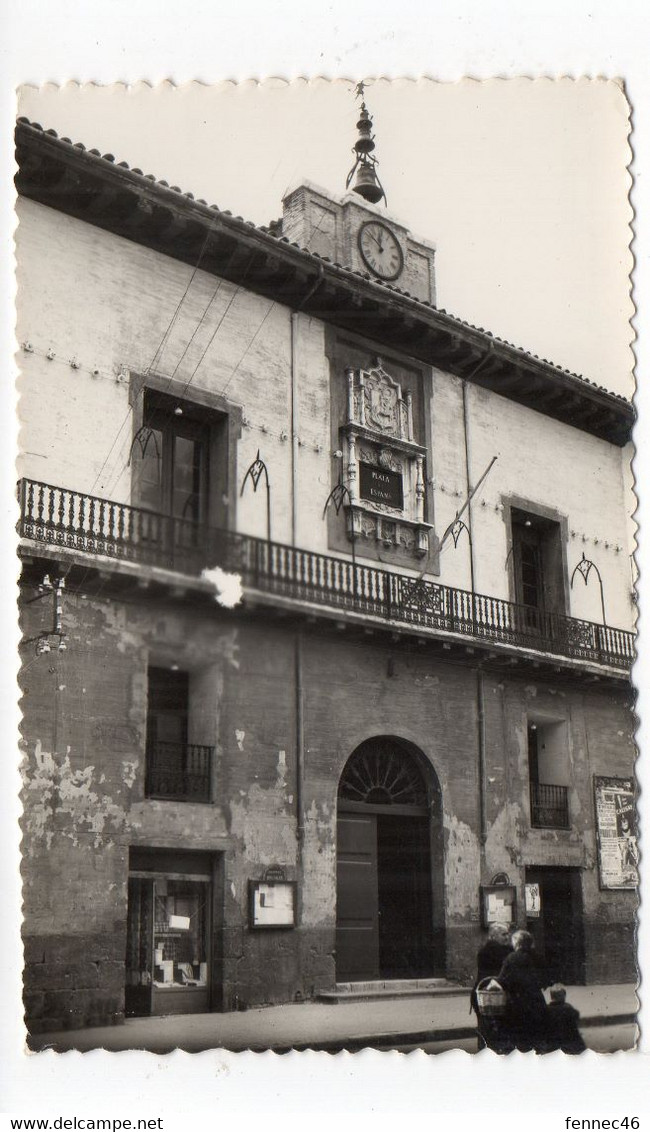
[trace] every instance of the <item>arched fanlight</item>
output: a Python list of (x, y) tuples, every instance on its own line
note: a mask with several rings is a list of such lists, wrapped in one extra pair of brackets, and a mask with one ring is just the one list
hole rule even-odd
[(352, 755), (346, 764), (339, 785), (338, 795), (340, 799), (360, 803), (391, 806), (396, 805), (410, 805), (425, 806), (427, 802), (427, 792), (424, 778), (412, 755), (392, 739), (386, 738), (363, 743)]

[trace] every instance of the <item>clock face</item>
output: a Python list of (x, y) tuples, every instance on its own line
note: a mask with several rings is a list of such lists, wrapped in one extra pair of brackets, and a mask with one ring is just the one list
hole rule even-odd
[(403, 268), (403, 254), (399, 242), (390, 230), (384, 225), (377, 221), (369, 221), (360, 228), (358, 238), (359, 249), (364, 262), (373, 273), (383, 280), (393, 280), (399, 276)]

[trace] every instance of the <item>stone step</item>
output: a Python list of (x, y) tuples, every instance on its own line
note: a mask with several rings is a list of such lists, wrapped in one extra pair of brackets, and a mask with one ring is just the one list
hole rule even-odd
[(400, 998), (405, 997), (445, 995), (469, 995), (469, 989), (450, 982), (443, 978), (423, 978), (421, 979), (402, 979), (337, 983), (331, 991), (320, 991), (316, 997), (319, 1001), (332, 1002), (366, 1001), (376, 999)]

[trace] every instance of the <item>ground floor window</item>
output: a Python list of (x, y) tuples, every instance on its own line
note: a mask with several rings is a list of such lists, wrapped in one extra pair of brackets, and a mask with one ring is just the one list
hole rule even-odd
[(174, 862), (170, 853), (148, 854), (142, 850), (133, 852), (130, 868), (126, 966), (126, 1013), (132, 1015), (202, 1012), (210, 1009), (210, 960), (212, 893), (210, 857), (195, 854), (181, 855)]

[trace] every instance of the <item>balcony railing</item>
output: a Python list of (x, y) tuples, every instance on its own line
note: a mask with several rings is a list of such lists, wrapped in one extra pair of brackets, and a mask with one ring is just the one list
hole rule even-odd
[(286, 598), (379, 617), (401, 624), (461, 634), (475, 640), (499, 642), (542, 652), (629, 669), (634, 659), (634, 633), (557, 614), (360, 563), (202, 525), (34, 481), (20, 481), (21, 514), (20, 533), (23, 537), (87, 553), (162, 567), (188, 574), (198, 574), (207, 565), (238, 573), (244, 585)]
[(530, 787), (531, 822), (533, 827), (540, 828), (569, 829), (568, 790), (563, 786), (531, 782)]
[(210, 802), (212, 794), (212, 772), (214, 747), (202, 745), (188, 745), (170, 742), (147, 742), (146, 758), (145, 795), (149, 797), (181, 801)]

